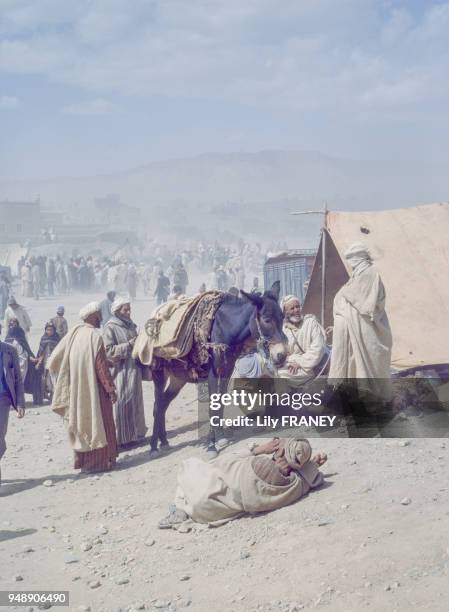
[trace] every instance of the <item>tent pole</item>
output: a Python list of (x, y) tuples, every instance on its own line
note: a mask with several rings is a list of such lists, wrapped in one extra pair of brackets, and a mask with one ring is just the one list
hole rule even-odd
[(325, 328), (325, 308), (326, 286), (326, 238), (327, 216), (327, 204), (325, 201), (324, 208), (324, 221), (323, 226), (321, 232), (322, 259), (321, 263), (322, 267), (321, 274), (321, 325)]

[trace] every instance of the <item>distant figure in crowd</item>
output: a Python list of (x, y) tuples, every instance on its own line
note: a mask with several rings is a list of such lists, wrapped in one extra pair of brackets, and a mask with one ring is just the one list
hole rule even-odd
[(236, 297), (239, 297), (240, 293), (239, 289), (237, 287), (233, 286), (232, 286), (228, 289), (228, 293)]
[[(11, 407), (15, 409), (18, 418), (22, 418), (25, 413), (25, 405), (23, 384), (17, 354), (14, 348), (10, 345), (0, 340), (0, 462), (6, 450), (6, 437)], [(1, 483), (1, 470), (0, 472), (0, 485)], [(0, 326), (0, 335), (1, 333), (1, 324)]]
[(315, 316), (311, 314), (302, 315), (299, 297), (292, 295), (287, 295), (281, 301), (281, 305), (284, 315), (284, 322), (283, 329), (288, 341), (288, 355), (284, 366), (278, 370), (279, 377), (288, 379), (288, 385), (293, 387), (300, 386), (313, 377), (315, 368), (321, 361), (326, 351), (326, 337), (325, 332)]
[(179, 262), (176, 267), (174, 272), (173, 281), (173, 285), (178, 285), (181, 289), (181, 294), (185, 294), (187, 289), (188, 283), (188, 277), (187, 272), (183, 264)]
[(101, 324), (104, 327), (110, 318), (112, 314), (111, 307), (116, 295), (116, 291), (109, 291), (107, 294), (105, 299), (100, 302), (101, 314), (102, 319)]
[(247, 513), (257, 513), (275, 510), (296, 502), (313, 488), (320, 486), (324, 480), (319, 468), (328, 458), (323, 452), (312, 457), (311, 446), (307, 440), (298, 438), (283, 439), (275, 438), (250, 451), (246, 449), (225, 453), (209, 463), (196, 458), (190, 458), (183, 461), (178, 473), (178, 485), (175, 496), (175, 504), (170, 507), (170, 514), (158, 524), (160, 528), (169, 528), (190, 518), (199, 523), (205, 523), (216, 526), (241, 517)]
[(65, 317), (65, 311), (64, 306), (61, 305), (57, 307), (56, 316), (52, 318), (50, 322), (54, 325), (56, 332), (61, 340), (68, 332), (68, 325), (67, 321)]
[(166, 301), (168, 297), (170, 290), (170, 281), (168, 277), (164, 275), (162, 270), (158, 273), (156, 289), (155, 290), (154, 295), (157, 299), (157, 304), (159, 305)]
[(6, 273), (0, 273), (0, 320), (3, 320), (7, 306), (9, 298), (10, 288), (10, 284), (5, 274)]
[(19, 304), (17, 302), (14, 296), (11, 296), (8, 301), (8, 305), (6, 309), (5, 314), (4, 324), (6, 329), (9, 329), (9, 323), (12, 318), (17, 319), (21, 327), (24, 331), (26, 336), (28, 336), (32, 325), (31, 320), (25, 308)]
[(253, 287), (252, 285), (251, 293), (255, 293), (260, 292), (259, 281), (258, 277), (254, 277), (253, 280)]
[(33, 292), (33, 296), (35, 300), (38, 300), (39, 298), (41, 287), (41, 271), (39, 265), (37, 261), (35, 261), (32, 267), (32, 276)]
[(391, 398), (390, 366), (391, 362), (392, 336), (385, 308), (385, 289), (379, 274), (373, 266), (370, 254), (366, 246), (357, 243), (352, 245), (344, 254), (352, 269), (351, 277), (335, 296), (333, 308), (334, 319), (333, 336), (333, 346), (329, 376), (331, 382), (344, 381), (350, 379), (361, 379), (360, 387), (387, 401)]
[(48, 291), (48, 296), (54, 296), (54, 290), (56, 282), (56, 266), (54, 258), (48, 258), (46, 264), (47, 285)]
[(168, 300), (176, 300), (186, 296), (183, 294), (182, 289), (179, 285), (174, 285), (172, 294), (169, 296)]
[(32, 277), (32, 271), (31, 266), (28, 262), (22, 266), (20, 275), (21, 279), (21, 284), (22, 290), (21, 292), (23, 297), (32, 297), (33, 282)]
[(132, 299), (136, 299), (137, 287), (137, 273), (136, 268), (133, 263), (128, 265), (126, 281), (127, 289), (129, 295)]
[(36, 363), (35, 367), (38, 377), (38, 382), (41, 401), (42, 404), (44, 398), (51, 399), (54, 390), (52, 378), (48, 370), (48, 362), (51, 355), (60, 340), (60, 337), (56, 330), (55, 326), (51, 321), (45, 325), (44, 334), (41, 338), (38, 351), (36, 357)]
[(84, 321), (70, 329), (66, 335), (55, 347), (47, 364), (50, 374), (57, 376), (52, 403), (52, 409), (64, 418), (68, 425), (69, 439), (75, 456), (74, 467), (84, 472), (109, 471), (115, 466), (117, 455), (117, 447), (112, 405), (116, 400), (115, 387), (108, 366), (103, 340), (99, 331), (101, 319), (100, 303), (93, 301), (80, 310), (80, 318)]
[(112, 364), (112, 375), (116, 388), (117, 400), (114, 406), (114, 418), (116, 427), (118, 446), (125, 447), (137, 442), (144, 437), (147, 429), (145, 424), (141, 369), (132, 355), (132, 351), (137, 335), (137, 327), (131, 319), (131, 307), (128, 298), (117, 297), (112, 306), (112, 315), (102, 332), (108, 361)]
[(204, 282), (200, 285), (199, 289), (199, 293), (205, 293), (207, 290), (206, 285)]

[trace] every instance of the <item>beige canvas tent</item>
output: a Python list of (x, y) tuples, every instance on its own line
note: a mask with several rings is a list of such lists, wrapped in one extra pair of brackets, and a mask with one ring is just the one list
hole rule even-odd
[(320, 319), (322, 299), (324, 293), (324, 322), (326, 326), (332, 325), (332, 307), (335, 294), (348, 278), (348, 272), (342, 254), (352, 242), (363, 242), (368, 246), (385, 285), (387, 297), (386, 307), (393, 333), (392, 366), (401, 369), (423, 365), (449, 363), (449, 203), (438, 203), (413, 208), (389, 210), (374, 212), (327, 212), (324, 233), (324, 276), (322, 272), (323, 250), (323, 237), (318, 251), (304, 304), (304, 311), (314, 313)]

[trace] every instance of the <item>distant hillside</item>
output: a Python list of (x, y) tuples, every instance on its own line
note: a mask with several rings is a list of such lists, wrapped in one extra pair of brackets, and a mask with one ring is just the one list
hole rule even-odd
[(334, 158), (313, 152), (262, 151), (254, 153), (206, 154), (187, 159), (178, 159), (156, 162), (118, 174), (88, 177), (67, 177), (35, 181), (0, 181), (0, 199), (35, 199), (38, 194), (44, 205), (71, 206), (76, 203), (82, 206), (91, 203), (94, 198), (110, 193), (118, 193), (123, 202), (146, 210), (152, 222), (167, 229), (172, 223), (184, 233), (186, 221), (193, 231), (210, 230), (219, 223), (222, 232), (242, 231), (244, 224), (246, 233), (292, 233), (297, 225), (288, 214), (293, 209), (321, 208), (324, 199), (333, 209), (378, 209), (412, 205), (449, 199), (449, 180), (446, 166), (417, 162), (383, 161), (360, 161)]

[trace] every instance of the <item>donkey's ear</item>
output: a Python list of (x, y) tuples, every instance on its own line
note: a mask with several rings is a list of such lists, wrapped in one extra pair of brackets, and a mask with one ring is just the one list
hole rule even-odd
[(239, 290), (243, 297), (244, 297), (252, 303), (259, 309), (263, 307), (264, 303), (263, 299), (259, 293), (248, 293), (243, 290)]
[(269, 294), (277, 301), (279, 301), (280, 293), (280, 281), (278, 280), (276, 281), (275, 281), (271, 287), (267, 292)]

